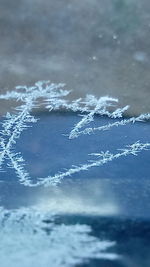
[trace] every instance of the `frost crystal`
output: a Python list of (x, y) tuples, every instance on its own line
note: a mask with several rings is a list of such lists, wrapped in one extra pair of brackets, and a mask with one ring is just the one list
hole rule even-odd
[[(5, 119), (2, 123), (2, 127), (0, 139), (0, 145), (1, 149), (0, 154), (0, 167), (2, 171), (2, 166), (6, 158), (9, 159), (9, 167), (14, 169), (19, 179), (20, 183), (26, 186), (51, 185), (57, 185), (65, 177), (81, 171), (89, 170), (92, 167), (97, 167), (123, 156), (132, 155), (137, 155), (140, 151), (148, 149), (150, 147), (150, 143), (144, 143), (136, 142), (124, 148), (120, 149), (121, 152), (117, 152), (114, 154), (108, 151), (93, 153), (94, 159), (87, 163), (84, 163), (79, 166), (72, 166), (64, 172), (59, 172), (52, 176), (50, 175), (44, 178), (37, 178), (37, 180), (34, 184), (29, 174), (25, 169), (25, 162), (20, 152), (18, 154), (15, 150), (16, 141), (21, 135), (22, 131), (29, 128), (32, 123), (36, 123), (37, 120), (31, 113), (36, 107), (43, 106), (50, 111), (55, 110), (64, 109), (80, 113), (81, 119), (73, 128), (69, 134), (69, 139), (77, 138), (81, 135), (91, 134), (97, 131), (108, 130), (116, 126), (125, 125), (129, 123), (134, 123), (138, 121), (150, 120), (150, 114), (142, 114), (137, 117), (133, 117), (128, 119), (122, 119), (124, 113), (130, 106), (126, 106), (122, 108), (115, 108), (115, 105), (119, 100), (107, 96), (98, 98), (92, 95), (88, 95), (83, 99), (78, 99), (71, 101), (66, 100), (65, 98), (69, 93), (69, 91), (64, 89), (64, 84), (52, 84), (48, 81), (38, 81), (35, 85), (30, 87), (24, 86), (18, 86), (15, 90), (2, 95), (0, 95), (0, 99), (20, 101), (23, 103), (16, 108), (15, 114), (6, 113)], [(86, 127), (94, 120), (95, 116), (106, 116), (113, 119), (118, 119), (117, 121), (98, 127)], [(95, 156), (99, 158), (95, 159)]]

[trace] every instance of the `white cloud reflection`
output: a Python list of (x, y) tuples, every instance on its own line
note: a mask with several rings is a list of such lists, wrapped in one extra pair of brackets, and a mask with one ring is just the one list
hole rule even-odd
[(57, 187), (52, 187), (46, 188), (41, 190), (37, 199), (37, 205), (39, 209), (45, 211), (49, 211), (55, 214), (72, 214), (95, 215), (108, 216), (117, 215), (119, 212), (119, 206), (114, 196), (112, 191), (109, 187), (108, 182), (103, 179), (102, 180), (96, 179), (81, 180), (77, 179), (73, 180), (73, 179), (68, 180), (68, 179)]

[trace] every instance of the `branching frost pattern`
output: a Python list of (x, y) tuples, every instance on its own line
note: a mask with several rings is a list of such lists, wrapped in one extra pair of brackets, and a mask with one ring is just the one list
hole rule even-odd
[[(37, 119), (30, 113), (36, 108), (42, 105), (46, 109), (50, 112), (62, 109), (80, 113), (81, 119), (73, 128), (68, 135), (69, 140), (70, 139), (78, 138), (80, 135), (93, 134), (97, 131), (101, 131), (108, 130), (114, 127), (122, 126), (130, 123), (134, 123), (138, 121), (150, 120), (150, 113), (142, 114), (137, 117), (132, 117), (128, 119), (124, 119), (123, 116), (124, 112), (130, 107), (126, 106), (122, 108), (114, 108), (118, 100), (114, 98), (106, 96), (98, 99), (92, 95), (87, 95), (84, 100), (80, 98), (73, 101), (69, 101), (65, 97), (71, 92), (64, 89), (65, 84), (54, 84), (47, 81), (40, 81), (34, 84), (36, 85), (30, 87), (24, 86), (19, 86), (13, 91), (0, 95), (0, 99), (11, 100), (23, 103), (17, 107), (14, 114), (7, 113), (4, 122), (2, 122), (2, 127), (0, 139), (0, 144), (1, 148), (0, 155), (0, 167), (1, 169), (6, 158), (10, 161), (8, 166), (14, 169), (21, 184), (28, 186), (37, 186), (42, 185), (46, 186), (53, 185), (57, 185), (65, 177), (82, 171), (86, 171), (93, 167), (97, 167), (107, 163), (115, 159), (129, 155), (136, 155), (143, 150), (149, 149), (150, 143), (141, 143), (138, 141), (121, 149), (114, 154), (109, 151), (96, 152), (91, 155), (93, 158), (90, 162), (84, 163), (79, 166), (75, 166), (73, 165), (64, 172), (58, 172), (53, 176), (49, 175), (43, 178), (37, 178), (37, 182), (33, 183), (29, 174), (25, 169), (25, 162), (20, 152), (18, 154), (15, 150), (15, 145), (18, 138), (20, 138), (21, 132), (31, 126), (32, 123), (36, 123)], [(94, 119), (95, 115), (102, 116), (106, 116), (113, 119), (120, 119), (106, 125), (96, 127), (89, 127), (89, 125)]]

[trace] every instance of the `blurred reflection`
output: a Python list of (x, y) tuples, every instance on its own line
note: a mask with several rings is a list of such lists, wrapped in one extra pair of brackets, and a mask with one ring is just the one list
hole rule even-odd
[(69, 179), (71, 180), (67, 180), (57, 187), (50, 187), (46, 189), (42, 188), (38, 195), (36, 204), (38, 208), (44, 211), (49, 211), (58, 214), (71, 214), (96, 215), (101, 215), (105, 216), (116, 215), (119, 213), (119, 207), (112, 191), (108, 184), (105, 180), (93, 179), (84, 180), (78, 179), (74, 180)]

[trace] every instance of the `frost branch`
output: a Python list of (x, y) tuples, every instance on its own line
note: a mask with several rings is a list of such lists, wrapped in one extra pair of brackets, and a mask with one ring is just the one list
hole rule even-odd
[(149, 120), (150, 118), (150, 114), (148, 113), (144, 114), (142, 114), (137, 117), (132, 117), (128, 119), (124, 119), (120, 121), (117, 121), (113, 123), (108, 123), (107, 125), (99, 126), (100, 127), (87, 128), (82, 131), (78, 132), (78, 135), (76, 137), (83, 134), (84, 135), (88, 134), (92, 134), (97, 131), (102, 131), (109, 130), (109, 129), (114, 127), (123, 126), (129, 124), (129, 123), (142, 122), (146, 120)]
[[(94, 153), (91, 155), (99, 157), (101, 159), (89, 161), (92, 163), (87, 163), (80, 166), (73, 166), (65, 172), (61, 173), (59, 173), (53, 176), (49, 176), (46, 178), (40, 178), (36, 185), (45, 185), (43, 186), (55, 185), (59, 184), (64, 177), (70, 176), (76, 173), (78, 173), (82, 171), (86, 171), (93, 167), (97, 167), (105, 164), (115, 159), (117, 159), (124, 156), (131, 155), (137, 156), (137, 154), (144, 150), (148, 150), (150, 146), (150, 143), (145, 143), (145, 144), (138, 142), (135, 143), (131, 145), (129, 145), (123, 149), (118, 149), (123, 152), (113, 154), (109, 152), (109, 151), (97, 153)], [(31, 184), (31, 186), (35, 186), (33, 185)]]

